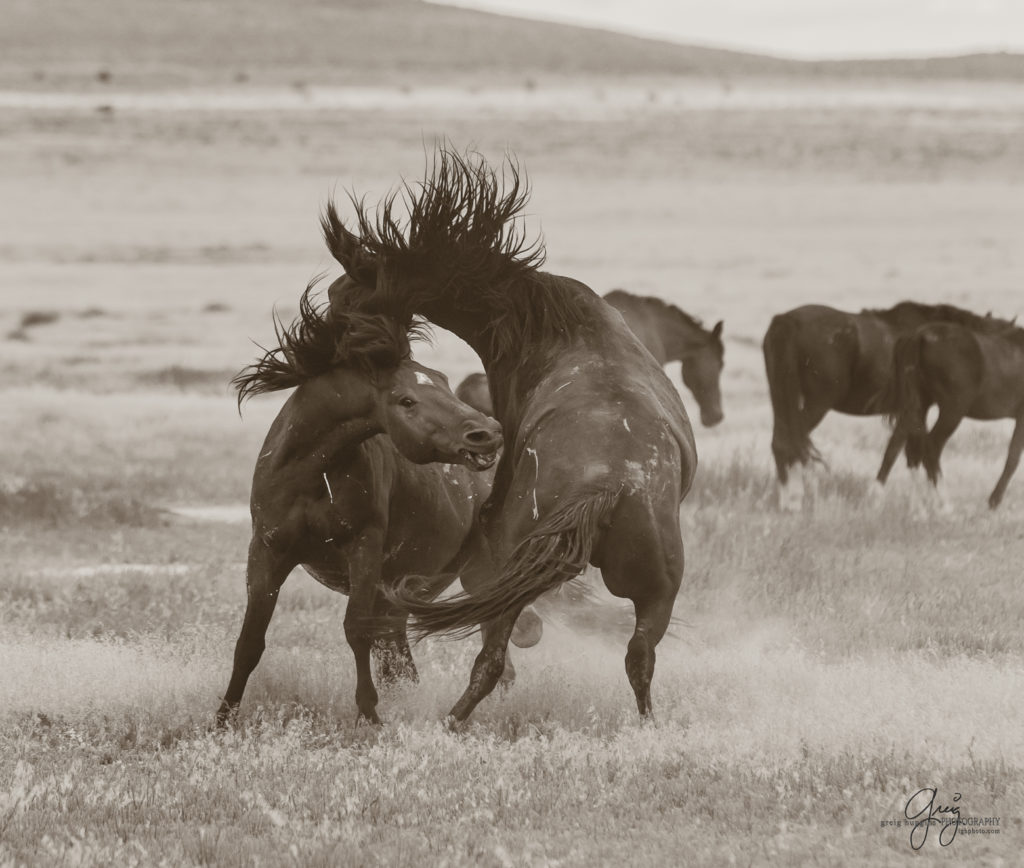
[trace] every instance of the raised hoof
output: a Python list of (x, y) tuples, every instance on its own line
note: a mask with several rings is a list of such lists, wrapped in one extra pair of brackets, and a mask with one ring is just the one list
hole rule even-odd
[(994, 494), (989, 497), (988, 502), (988, 506), (990, 510), (995, 510), (1000, 506), (1002, 498), (1001, 496), (997, 496)]
[(520, 614), (513, 628), (511, 635), (511, 642), (518, 648), (531, 648), (539, 642), (543, 634), (543, 621), (535, 610), (531, 607), (527, 607)]

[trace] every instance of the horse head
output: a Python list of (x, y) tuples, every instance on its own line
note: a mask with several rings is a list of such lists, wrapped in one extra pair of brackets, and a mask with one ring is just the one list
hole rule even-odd
[(682, 380), (695, 397), (699, 405), (702, 425), (712, 427), (720, 423), (724, 417), (721, 401), (720, 382), (721, 373), (724, 365), (724, 347), (721, 337), (724, 322), (719, 321), (708, 335), (708, 340), (689, 349), (682, 361)]

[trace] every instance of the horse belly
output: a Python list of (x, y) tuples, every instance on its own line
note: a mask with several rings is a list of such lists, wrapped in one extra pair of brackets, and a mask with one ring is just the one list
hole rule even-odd
[(313, 579), (333, 591), (348, 595), (351, 591), (349, 574), (339, 565), (330, 565), (322, 563), (313, 564), (301, 563), (302, 567)]

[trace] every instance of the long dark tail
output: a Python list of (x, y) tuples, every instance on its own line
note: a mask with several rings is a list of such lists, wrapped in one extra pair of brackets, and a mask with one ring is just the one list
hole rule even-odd
[(547, 591), (579, 575), (587, 566), (600, 528), (606, 523), (618, 500), (619, 491), (600, 491), (577, 498), (562, 505), (517, 545), (494, 583), (475, 595), (462, 593), (438, 602), (425, 602), (417, 592), (418, 583), (414, 578), (405, 580), (392, 590), (384, 592), (395, 604), (414, 616), (410, 631), (418, 637), (442, 632), (460, 638), (475, 632), (481, 624), (491, 621), (511, 610), (519, 610)]
[(774, 316), (764, 339), (763, 349), (774, 420), (772, 447), (781, 480), (786, 481), (788, 467), (798, 463), (805, 464), (811, 460), (822, 461), (820, 454), (813, 444), (801, 417), (801, 404), (802, 400), (797, 339), (797, 327), (784, 315)]
[(892, 408), (889, 417), (890, 424), (908, 434), (905, 450), (908, 466), (915, 467), (921, 463), (926, 432), (926, 412), (920, 366), (921, 340), (917, 334), (911, 334), (899, 338), (894, 345), (892, 375), (889, 392), (885, 399), (887, 406)]

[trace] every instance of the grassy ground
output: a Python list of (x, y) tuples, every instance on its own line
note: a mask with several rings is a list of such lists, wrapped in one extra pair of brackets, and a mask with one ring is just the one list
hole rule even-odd
[[(809, 300), (854, 308), (912, 298), (958, 302), (1012, 316), (1021, 304), (1021, 116), (1013, 113), (846, 111), (639, 113), (598, 118), (392, 114), (9, 113), (4, 116), (0, 323), (0, 546), (0, 864), (692, 864), (908, 864), (909, 829), (891, 826), (915, 789), (937, 786), (940, 800), (961, 792), (964, 817), (1000, 817), (1000, 836), (967, 835), (940, 849), (934, 830), (917, 860), (969, 865), (1016, 863), (1024, 830), (1022, 583), (1024, 484), (1017, 480), (997, 514), (983, 508), (1009, 442), (1005, 423), (966, 423), (945, 459), (952, 516), (915, 517), (909, 476), (901, 467), (881, 500), (868, 491), (886, 435), (881, 421), (829, 418), (815, 438), (829, 462), (803, 516), (773, 511), (770, 423), (759, 342), (771, 314)], [(234, 732), (210, 731), (244, 606), (245, 523), (186, 520), (172, 508), (244, 504), (254, 455), (281, 399), (255, 399), (240, 419), (225, 383), (271, 335), (270, 306), (288, 316), (309, 275), (330, 264), (317, 239), (316, 209), (336, 182), (376, 195), (422, 162), (422, 140), (442, 131), (496, 156), (507, 143), (530, 168), (553, 269), (577, 275), (602, 292), (616, 285), (665, 296), (701, 317), (726, 320), (725, 423), (697, 434), (702, 466), (681, 514), (688, 564), (672, 633), (659, 648), (653, 725), (638, 722), (621, 663), (628, 631), (616, 602), (600, 594), (586, 610), (549, 604), (543, 643), (516, 655), (517, 685), (482, 704), (465, 734), (448, 735), (438, 723), (463, 686), (476, 644), (427, 641), (416, 648), (423, 681), (382, 695), (383, 729), (355, 728), (351, 655), (342, 636), (344, 601), (299, 572), (288, 581)], [(466, 347), (444, 333), (419, 356), (459, 378), (479, 365)]]

